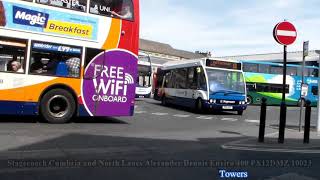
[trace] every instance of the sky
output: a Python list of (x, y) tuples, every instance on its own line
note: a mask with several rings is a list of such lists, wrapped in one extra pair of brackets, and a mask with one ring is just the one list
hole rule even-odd
[(218, 0), (140, 0), (141, 23), (140, 30), (140, 37), (145, 39), (157, 41), (164, 43), (170, 44), (173, 48), (190, 51), (200, 51), (204, 52), (208, 51), (212, 52), (213, 56), (222, 56), (256, 54), (282, 52), (284, 47), (275, 41), (272, 34), (274, 26), (285, 19), (295, 25), (298, 32), (298, 36), (296, 42), (292, 45), (288, 46), (288, 51), (300, 51), (303, 47), (303, 41), (309, 40), (309, 50), (320, 49), (320, 0)]

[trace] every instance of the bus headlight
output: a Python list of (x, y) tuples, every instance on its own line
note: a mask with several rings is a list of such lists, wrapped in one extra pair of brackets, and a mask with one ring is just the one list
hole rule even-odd
[(241, 105), (245, 105), (247, 103), (244, 101), (240, 101), (239, 104)]
[(210, 98), (209, 103), (214, 104), (216, 103), (216, 100), (215, 99), (211, 99)]

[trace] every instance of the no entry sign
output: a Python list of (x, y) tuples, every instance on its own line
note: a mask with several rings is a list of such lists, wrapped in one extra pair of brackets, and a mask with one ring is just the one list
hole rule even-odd
[(276, 41), (281, 44), (284, 45), (290, 45), (294, 43), (297, 37), (297, 33), (296, 29), (293, 24), (289, 23), (291, 22), (284, 21), (279, 23), (275, 26), (273, 34)]

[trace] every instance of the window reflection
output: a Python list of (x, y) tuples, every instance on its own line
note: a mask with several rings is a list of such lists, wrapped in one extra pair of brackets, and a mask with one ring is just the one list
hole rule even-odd
[(118, 18), (129, 20), (132, 20), (133, 18), (133, 5), (131, 0), (91, 0), (90, 5), (90, 13), (113, 17)]

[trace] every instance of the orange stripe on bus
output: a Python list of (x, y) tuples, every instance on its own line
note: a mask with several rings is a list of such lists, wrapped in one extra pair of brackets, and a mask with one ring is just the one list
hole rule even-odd
[(46, 82), (33, 85), (19, 88), (4, 90), (0, 90), (0, 99), (3, 101), (10, 101), (31, 102), (38, 102), (39, 99), (42, 92), (48, 87), (57, 84), (62, 84), (67, 86), (73, 89), (77, 96), (81, 96), (81, 90), (80, 85), (81, 87), (81, 80), (79, 79), (65, 78), (59, 78)]
[(119, 19), (112, 19), (111, 25), (108, 37), (104, 43), (104, 46), (103, 44), (102, 49), (106, 49), (105, 50), (117, 48), (119, 41), (121, 30), (121, 20)]

